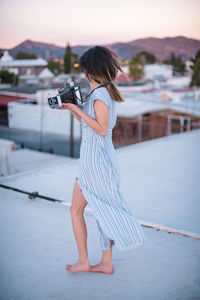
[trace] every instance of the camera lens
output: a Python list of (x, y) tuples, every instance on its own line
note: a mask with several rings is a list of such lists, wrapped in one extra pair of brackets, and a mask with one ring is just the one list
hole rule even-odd
[(56, 104), (57, 100), (53, 97), (51, 97), (49, 101), (50, 104)]

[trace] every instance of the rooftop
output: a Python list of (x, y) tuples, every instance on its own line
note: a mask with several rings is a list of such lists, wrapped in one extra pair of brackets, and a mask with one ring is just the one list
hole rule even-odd
[(15, 59), (11, 56), (7, 50), (6, 50), (0, 60), (0, 67), (23, 67), (40, 66), (47, 66), (48, 64), (49, 63), (45, 60), (41, 58), (33, 59)]
[[(1, 294), (3, 299), (93, 299), (147, 299), (151, 300), (172, 299), (188, 299), (198, 297), (200, 293), (199, 280), (199, 265), (200, 249), (199, 245), (200, 231), (200, 222), (199, 218), (200, 210), (199, 201), (200, 187), (199, 183), (200, 173), (200, 158), (199, 154), (200, 144), (200, 130), (194, 130), (116, 149), (117, 156), (119, 160), (121, 179), (121, 190), (143, 228), (148, 240), (146, 244), (131, 251), (122, 252), (118, 250), (113, 250), (113, 264), (115, 271), (112, 275), (97, 273), (68, 273), (65, 269), (65, 263), (75, 263), (78, 254), (72, 228), (69, 208), (71, 201), (73, 185), (78, 168), (79, 160), (71, 158), (62, 157), (59, 162), (59, 157), (52, 154), (41, 153), (25, 149), (12, 152), (11, 156), (12, 164), (18, 164), (18, 173), (0, 179), (1, 207), (0, 225), (3, 230), (1, 231), (0, 264), (3, 275), (1, 282)], [(101, 258), (101, 252), (97, 226), (89, 207), (86, 207), (85, 215), (88, 232), (88, 247), (90, 264), (96, 264)], [(176, 234), (169, 234), (163, 231), (162, 226), (178, 230)], [(30, 193), (38, 190), (39, 196), (31, 200), (25, 192)], [(196, 233), (196, 238), (183, 236), (187, 233)], [(25, 156), (26, 167), (19, 167)], [(44, 197), (51, 197), (53, 201), (47, 201)], [(37, 165), (33, 167), (36, 160), (40, 160)], [(150, 229), (147, 224), (152, 225)]]

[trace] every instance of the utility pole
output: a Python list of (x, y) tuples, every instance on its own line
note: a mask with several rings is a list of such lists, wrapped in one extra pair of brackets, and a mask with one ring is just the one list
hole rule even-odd
[(40, 146), (39, 151), (41, 151), (42, 153), (43, 149), (43, 134), (44, 118), (44, 100), (43, 102), (44, 98), (44, 91), (42, 91), (42, 95), (40, 99), (40, 108), (41, 106), (40, 113)]
[[(74, 157), (74, 134), (73, 136), (74, 130), (74, 117), (72, 113), (70, 111), (70, 157)], [(73, 81), (75, 80), (74, 71), (74, 57), (72, 54), (71, 59), (71, 70), (70, 70), (72, 82)]]
[(72, 113), (70, 111), (70, 157), (74, 157), (74, 138), (73, 134), (74, 126), (74, 117)]
[[(70, 157), (74, 157), (74, 117), (72, 113), (70, 113)], [(75, 56), (72, 52), (71, 59), (71, 68), (70, 72), (71, 76), (71, 80), (75, 83), (75, 68), (78, 68), (79, 66), (79, 64), (77, 63), (75, 63)]]

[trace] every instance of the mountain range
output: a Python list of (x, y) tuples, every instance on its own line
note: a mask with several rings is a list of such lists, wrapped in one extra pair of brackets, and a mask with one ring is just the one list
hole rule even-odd
[[(170, 37), (160, 38), (151, 37), (139, 39), (127, 42), (120, 42), (101, 45), (108, 48), (114, 52), (118, 55), (120, 59), (129, 59), (136, 55), (139, 51), (146, 51), (156, 56), (158, 62), (161, 62), (165, 59), (169, 58), (173, 51), (176, 56), (180, 56), (182, 59), (186, 60), (194, 57), (197, 51), (200, 50), (200, 40), (189, 38), (182, 36), (178, 36), (174, 37)], [(7, 49), (13, 57), (16, 57), (17, 52), (24, 52), (36, 54), (38, 58), (39, 57), (49, 60), (55, 58), (63, 58), (64, 53), (66, 47), (57, 46), (53, 44), (34, 41), (29, 39), (28, 39), (16, 46), (11, 49)], [(84, 51), (98, 44), (92, 44), (90, 45), (83, 45), (71, 46), (72, 51), (80, 56)]]

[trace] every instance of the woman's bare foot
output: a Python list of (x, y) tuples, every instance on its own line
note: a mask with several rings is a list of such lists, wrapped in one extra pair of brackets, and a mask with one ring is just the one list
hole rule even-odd
[(66, 270), (68, 270), (70, 272), (90, 272), (90, 266), (88, 262), (82, 262), (78, 261), (78, 262), (72, 265), (67, 264), (66, 266)]
[(112, 266), (112, 263), (103, 262), (99, 262), (101, 263), (91, 266), (90, 267), (90, 272), (100, 272), (104, 273), (111, 274), (115, 271), (114, 270)]

